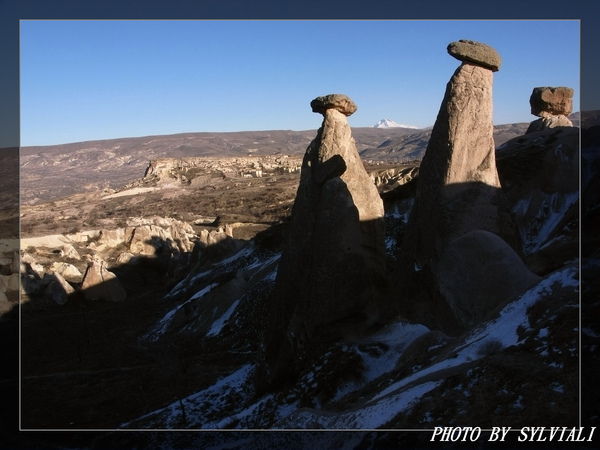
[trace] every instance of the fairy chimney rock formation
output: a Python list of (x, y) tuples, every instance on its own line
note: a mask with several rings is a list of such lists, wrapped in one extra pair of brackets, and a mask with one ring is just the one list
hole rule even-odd
[(493, 137), (492, 98), (493, 70), (500, 66), (500, 58), (491, 47), (471, 41), (459, 41), (448, 46), (450, 53), (456, 57), (461, 56), (463, 62), (455, 72), (449, 82), (421, 165), (415, 202), (403, 245), (419, 268), (437, 258), (447, 242), (470, 231), (479, 229), (498, 234), (511, 244), (515, 244), (516, 229), (512, 225), (498, 176), (495, 160), (495, 147)]
[[(496, 167), (493, 133), (492, 102), (493, 71), (500, 67), (500, 58), (491, 47), (471, 41), (459, 41), (448, 46), (449, 53), (462, 61), (449, 82), (420, 168), (414, 204), (402, 244), (401, 275), (395, 282), (402, 288), (402, 283), (417, 278), (425, 281), (428, 306), (416, 306), (425, 316), (417, 318), (427, 325), (437, 327), (448, 333), (460, 332), (465, 323), (461, 318), (465, 308), (471, 309), (471, 305), (463, 304), (464, 295), (450, 296), (444, 286), (456, 287), (446, 278), (450, 272), (442, 270), (441, 261), (451, 244), (461, 237), (477, 230), (492, 233), (508, 243), (508, 247), (520, 252), (519, 235), (510, 213), (508, 201), (502, 190)], [(477, 260), (473, 260), (471, 269), (466, 263), (459, 283), (481, 273)], [(480, 318), (474, 310), (472, 320)]]
[(347, 119), (358, 108), (350, 98), (340, 93), (315, 98), (311, 103), (312, 110), (323, 115), (324, 119), (315, 139), (309, 144), (303, 160), (300, 181), (277, 275), (257, 378), (257, 386), (269, 387), (280, 382), (311, 339), (322, 336), (340, 336), (351, 330), (359, 330), (377, 320), (384, 283), (385, 270), (384, 219), (383, 203), (359, 156)]
[(572, 111), (572, 101), (574, 92), (572, 88), (566, 87), (535, 87), (530, 97), (531, 114), (540, 117), (540, 119), (533, 121), (530, 125), (526, 133), (541, 131), (548, 128), (552, 128), (562, 126), (573, 127), (571, 120), (567, 117)]

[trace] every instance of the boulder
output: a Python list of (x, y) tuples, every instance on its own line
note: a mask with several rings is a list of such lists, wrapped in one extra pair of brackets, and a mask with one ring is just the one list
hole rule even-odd
[(47, 287), (46, 292), (56, 303), (60, 305), (64, 305), (68, 300), (68, 296), (75, 292), (74, 288), (58, 273), (54, 273), (49, 275), (50, 280)]
[(261, 356), (257, 378), (259, 387), (273, 386), (283, 379), (293, 361), (314, 337), (339, 336), (349, 332), (358, 332), (377, 320), (383, 296), (385, 270), (384, 221), (383, 203), (376, 188), (362, 164), (346, 117), (357, 109), (352, 100), (340, 94), (316, 98), (311, 103), (312, 110), (323, 114), (324, 119), (316, 137), (309, 146), (303, 160), (300, 182), (286, 236), (265, 334), (264, 352)]
[(550, 115), (569, 115), (572, 111), (572, 100), (574, 92), (572, 88), (566, 87), (535, 87), (530, 97), (531, 114), (541, 117), (546, 117)]
[(124, 252), (119, 254), (117, 258), (117, 262), (121, 264), (127, 264), (134, 265), (139, 263), (139, 258), (134, 255), (128, 252)]
[(503, 240), (493, 233), (481, 230), (475, 230), (464, 235), (449, 243), (438, 261), (436, 274), (440, 291), (449, 305), (460, 328), (465, 329), (473, 326), (483, 319), (498, 306), (516, 297), (540, 281), (542, 279), (530, 271), (516, 252)]
[(118, 229), (105, 230), (107, 229), (102, 230), (99, 238), (97, 242), (99, 245), (103, 245), (109, 248), (113, 248), (123, 244), (126, 239), (125, 228), (116, 228)]
[(131, 253), (151, 256), (159, 255), (166, 246), (170, 238), (167, 234), (164, 229), (154, 225), (142, 225), (134, 228), (130, 233), (126, 232), (126, 234), (131, 236), (129, 243), (129, 250)]
[(478, 42), (470, 40), (460, 40), (451, 43), (448, 45), (447, 50), (450, 55), (461, 61), (479, 65), (489, 69), (495, 72), (499, 70), (501, 63), (501, 59), (496, 50), (488, 45)]
[(329, 94), (331, 95), (317, 97), (310, 104), (313, 112), (319, 113), (324, 115), (328, 109), (335, 109), (337, 110), (346, 116), (349, 116), (357, 110), (357, 106), (348, 96), (341, 94)]
[(62, 253), (65, 258), (68, 258), (76, 260), (80, 260), (81, 258), (79, 254), (72, 244), (65, 244), (62, 249)]
[(51, 269), (54, 273), (58, 273), (63, 277), (73, 280), (80, 280), (83, 278), (83, 274), (79, 270), (78, 268), (71, 264), (59, 262), (52, 263)]
[(535, 87), (530, 98), (531, 113), (541, 118), (533, 121), (527, 129), (526, 134), (542, 131), (546, 129), (558, 127), (571, 127), (574, 125), (567, 116), (572, 112), (572, 105), (573, 89), (568, 87)]
[(126, 299), (126, 293), (121, 283), (116, 276), (106, 268), (106, 263), (99, 259), (95, 258), (87, 268), (82, 284), (82, 289), (86, 298), (90, 300), (100, 300), (114, 302), (122, 301)]

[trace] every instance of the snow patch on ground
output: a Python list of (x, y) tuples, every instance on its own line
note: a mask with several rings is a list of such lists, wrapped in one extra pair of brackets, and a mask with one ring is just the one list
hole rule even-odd
[(465, 338), (464, 343), (456, 349), (456, 356), (432, 365), (409, 376), (389, 386), (373, 398), (380, 398), (424, 377), (433, 373), (479, 359), (482, 356), (479, 349), (484, 342), (497, 342), (504, 348), (519, 344), (517, 329), (523, 325), (527, 330), (530, 326), (527, 316), (527, 309), (545, 296), (551, 294), (553, 285), (557, 283), (564, 287), (578, 287), (577, 268), (571, 267), (555, 272), (527, 291), (517, 300), (509, 304), (500, 312), (499, 317), (484, 324), (474, 330)]
[(362, 408), (352, 411), (336, 414), (330, 414), (316, 410), (299, 410), (293, 414), (284, 422), (287, 428), (291, 427), (302, 429), (319, 429), (340, 430), (344, 429), (361, 430), (377, 429), (383, 426), (399, 414), (407, 410), (425, 394), (440, 385), (442, 381), (430, 381), (407, 389), (402, 392), (391, 395), (369, 404)]
[(224, 314), (216, 320), (214, 321), (206, 335), (207, 337), (214, 336), (218, 335), (233, 313), (241, 300), (236, 300)]
[[(229, 409), (234, 408), (233, 404), (244, 404), (247, 396), (246, 386), (253, 371), (253, 365), (246, 364), (230, 375), (219, 380), (212, 386), (180, 401), (176, 401), (165, 407), (147, 414), (131, 422), (122, 424), (120, 428), (134, 428), (139, 424), (147, 423), (165, 429), (185, 428), (204, 429), (219, 429), (231, 422), (236, 414), (223, 418), (220, 413)], [(250, 407), (237, 413), (239, 415), (248, 414), (252, 412), (254, 408)]]
[[(534, 218), (528, 222), (528, 226), (524, 227), (520, 227), (520, 232), (523, 242), (523, 248), (528, 254), (538, 250), (551, 243), (550, 237), (557, 227), (570, 207), (578, 201), (580, 192), (576, 191), (568, 194), (556, 193), (548, 194), (544, 194), (541, 204)], [(530, 208), (532, 198), (525, 198), (514, 205), (513, 211), (517, 217), (521, 217), (526, 216)]]
[(198, 299), (202, 297), (212, 290), (219, 283), (214, 283), (207, 286), (203, 289), (197, 293), (188, 300), (168, 312), (158, 323), (144, 338), (153, 341), (159, 340), (160, 336), (164, 334), (168, 328), (175, 314), (188, 303), (193, 300)]

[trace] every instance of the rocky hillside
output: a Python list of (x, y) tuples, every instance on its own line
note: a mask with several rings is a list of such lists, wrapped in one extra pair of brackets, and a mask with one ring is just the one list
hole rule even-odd
[[(282, 250), (283, 225), (269, 225), (255, 232), (253, 240), (239, 239), (226, 221), (219, 226), (213, 213), (197, 218), (191, 229), (175, 219), (131, 219), (121, 228), (112, 227), (94, 234), (81, 231), (43, 240), (24, 240), (24, 259), (35, 282), (24, 295), (31, 300), (23, 307), (23, 352), (25, 428), (242, 428), (429, 429), (436, 425), (511, 426), (558, 423), (576, 427), (578, 415), (577, 385), (579, 276), (583, 279), (582, 353), (585, 369), (599, 364), (592, 356), (600, 330), (589, 311), (598, 308), (595, 284), (600, 266), (597, 238), (590, 235), (580, 270), (577, 260), (577, 219), (567, 193), (563, 200), (537, 200), (540, 214), (521, 208), (522, 198), (512, 200), (514, 211), (535, 215), (538, 225), (520, 230), (530, 238), (523, 250), (540, 280), (502, 306), (492, 310), (474, 326), (455, 336), (430, 326), (397, 317), (377, 326), (368, 334), (350, 339), (313, 342), (299, 361), (297, 376), (279, 391), (258, 395), (254, 383), (256, 362)], [(540, 182), (556, 164), (549, 155), (554, 155), (566, 171), (576, 155), (555, 150), (567, 146), (571, 135), (551, 130), (545, 134), (516, 138), (497, 150), (500, 179), (522, 195), (552, 195)], [(146, 433), (98, 434), (93, 445), (191, 446), (245, 448), (289, 445), (287, 434)], [(303, 446), (410, 445), (419, 437), (386, 431), (376, 433), (302, 434)], [(103, 258), (126, 292), (125, 301), (89, 300), (81, 287), (95, 256)], [(394, 266), (406, 218), (400, 214), (410, 180), (418, 179), (413, 170), (407, 180), (388, 192), (385, 239), (387, 266)], [(584, 192), (598, 192), (598, 141), (591, 140), (583, 150), (585, 164)], [(598, 203), (589, 195), (584, 198), (584, 224), (592, 229), (598, 225)], [(597, 424), (599, 413), (595, 402), (585, 401), (598, 396), (587, 388), (584, 400), (585, 426)], [(59, 274), (75, 291), (61, 298), (57, 283)], [(106, 402), (106, 392), (119, 397), (121, 406), (117, 411)], [(141, 242), (132, 240), (140, 227), (150, 233)], [(156, 182), (154, 194), (169, 192), (166, 183)], [(130, 193), (111, 201), (148, 197)], [(60, 400), (52, 415), (43, 412)], [(117, 350), (110, 342), (126, 343)], [(525, 170), (518, 157), (527, 157)], [(193, 251), (182, 242), (195, 242)], [(247, 177), (249, 183), (265, 180)], [(89, 445), (90, 435), (80, 441)], [(595, 130), (584, 130), (584, 137)]]
[[(21, 427), (26, 430), (100, 430), (92, 433), (26, 435), (27, 447), (96, 448), (408, 448), (429, 445), (434, 426), (510, 427), (600, 427), (598, 374), (600, 242), (600, 124), (597, 111), (581, 115), (581, 128), (565, 125), (567, 109), (551, 106), (564, 89), (541, 88), (537, 110), (543, 120), (534, 129), (508, 128), (518, 135), (497, 145), (491, 119), (492, 78), (501, 61), (494, 49), (472, 41), (456, 41), (447, 49), (461, 63), (452, 77), (419, 162), (369, 162), (346, 118), (357, 108), (349, 97), (337, 94), (314, 98), (310, 109), (324, 117), (320, 132), (309, 133), (301, 153), (258, 155), (152, 157), (138, 178), (120, 186), (23, 206), (21, 255), (3, 246), (3, 323), (20, 323), (21, 374), (6, 384), (20, 382)], [(20, 288), (22, 305), (18, 315), (13, 295)], [(303, 434), (261, 430), (313, 430)], [(21, 436), (12, 436), (6, 447), (16, 446)]]
[[(317, 131), (274, 131), (215, 133), (187, 133), (173, 135), (115, 139), (39, 147), (22, 147), (21, 152), (21, 203), (28, 204), (58, 199), (75, 193), (92, 192), (100, 187), (116, 189), (139, 178), (147, 167), (149, 161), (164, 158), (210, 157), (217, 158), (275, 155), (302, 155)], [(360, 149), (375, 146), (385, 140), (395, 138), (415, 130), (404, 128), (383, 129), (357, 128), (356, 138)]]
[[(99, 188), (117, 189), (136, 180), (144, 173), (150, 160), (172, 159), (183, 160), (198, 157), (208, 157), (213, 159), (275, 155), (302, 156), (317, 130), (311, 131), (275, 131), (220, 133), (190, 133), (173, 135), (115, 139), (39, 147), (22, 147), (21, 152), (21, 204), (32, 204), (56, 200), (76, 193), (93, 192)], [(389, 128), (353, 128), (353, 136), (362, 158), (366, 161), (391, 163), (408, 162), (422, 159), (431, 130), (417, 130), (409, 128), (393, 127)], [(496, 125), (495, 139), (498, 145), (525, 132), (528, 124)]]

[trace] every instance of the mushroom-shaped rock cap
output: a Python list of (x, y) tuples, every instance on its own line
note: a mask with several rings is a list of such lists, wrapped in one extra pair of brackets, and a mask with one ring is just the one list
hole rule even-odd
[(343, 94), (329, 94), (331, 95), (322, 96), (315, 98), (310, 104), (313, 112), (319, 113), (324, 115), (327, 109), (335, 109), (347, 116), (349, 116), (357, 110), (357, 105), (347, 96)]
[(501, 63), (501, 59), (497, 51), (491, 47), (485, 44), (470, 40), (459, 40), (449, 44), (447, 48), (448, 53), (459, 60), (476, 64), (488, 68), (494, 72), (499, 70)]

